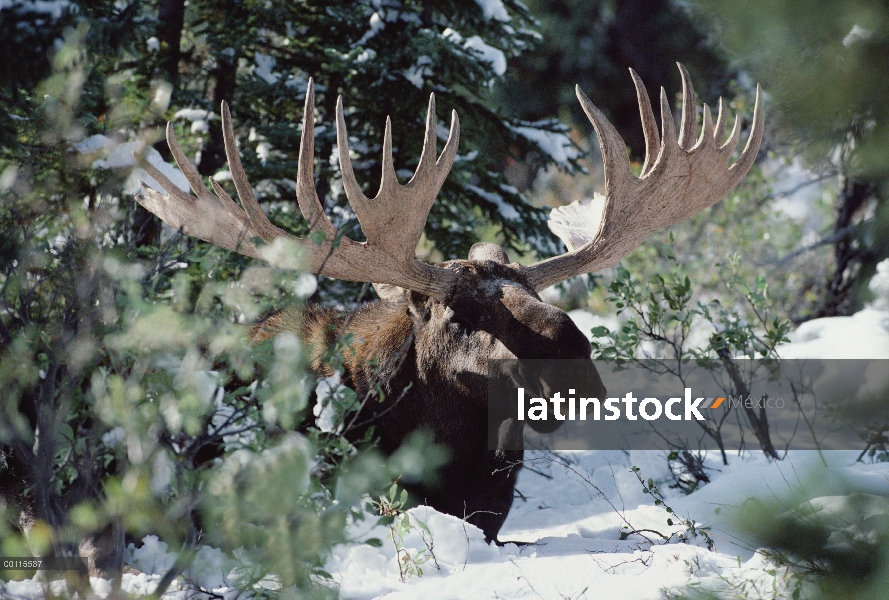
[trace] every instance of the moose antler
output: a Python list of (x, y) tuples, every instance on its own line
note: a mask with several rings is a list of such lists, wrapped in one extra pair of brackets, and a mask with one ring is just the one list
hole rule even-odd
[[(222, 124), (225, 149), (233, 181), (243, 208), (239, 207), (215, 180), (209, 179), (216, 195), (209, 192), (177, 143), (171, 123), (167, 128), (167, 140), (174, 158), (197, 198), (183, 192), (146, 160), (137, 156), (139, 163), (170, 195), (165, 195), (143, 184), (137, 201), (172, 227), (211, 243), (256, 258), (274, 261), (274, 242), (280, 238), (286, 239), (310, 256), (310, 269), (315, 273), (344, 280), (390, 284), (422, 293), (444, 302), (449, 298), (456, 276), (453, 270), (417, 261), (414, 254), (431, 207), (454, 161), (459, 139), (459, 123), (456, 112), (452, 112), (450, 132), (441, 156), (436, 161), (436, 124), (434, 95), (430, 95), (424, 144), (419, 164), (412, 179), (404, 186), (398, 183), (393, 164), (391, 124), (387, 117), (383, 147), (383, 173), (379, 193), (371, 200), (362, 194), (355, 179), (349, 154), (341, 97), (337, 104), (337, 137), (344, 189), (368, 241), (360, 243), (340, 235), (324, 212), (314, 185), (314, 86), (310, 78), (307, 89), (297, 176), (297, 198), (300, 209), (313, 234), (309, 239), (296, 238), (271, 223), (257, 202), (238, 156), (229, 108), (222, 103)], [(256, 239), (266, 243), (257, 246)]]
[(597, 195), (589, 202), (578, 201), (552, 211), (549, 223), (550, 229), (564, 241), (570, 252), (520, 269), (532, 285), (538, 291), (574, 276), (612, 266), (636, 247), (653, 231), (674, 224), (712, 205), (726, 195), (748, 172), (758, 153), (764, 126), (761, 91), (757, 86), (752, 128), (745, 149), (735, 164), (728, 166), (740, 134), (740, 124), (737, 116), (728, 140), (720, 146), (726, 131), (726, 111), (721, 97), (715, 128), (708, 105), (703, 105), (703, 124), (700, 136), (695, 142), (696, 108), (694, 91), (687, 70), (679, 63), (683, 89), (682, 121), (678, 140), (666, 92), (661, 88), (662, 135), (658, 134), (648, 95), (638, 75), (630, 70), (636, 88), (646, 145), (646, 157), (639, 178), (632, 174), (624, 140), (578, 86), (576, 90), (579, 101), (595, 129), (602, 153), (606, 183), (606, 196)]
[[(314, 186), (314, 88), (311, 78), (307, 89), (297, 176), (297, 202), (314, 235), (307, 239), (296, 238), (270, 223), (256, 200), (239, 159), (228, 106), (222, 103), (223, 136), (232, 178), (243, 208), (239, 207), (214, 179), (209, 180), (217, 195), (210, 194), (176, 142), (171, 123), (167, 128), (167, 139), (175, 160), (197, 197), (183, 192), (146, 160), (136, 157), (142, 167), (169, 193), (169, 197), (144, 185), (137, 200), (169, 225), (188, 234), (242, 254), (275, 262), (277, 238), (287, 239), (311, 257), (310, 270), (337, 279), (401, 286), (448, 303), (456, 280), (455, 270), (418, 261), (414, 254), (431, 207), (453, 163), (459, 139), (459, 122), (455, 111), (444, 150), (436, 161), (436, 127), (434, 95), (430, 95), (423, 152), (412, 180), (400, 186), (393, 167), (391, 123), (387, 117), (383, 147), (383, 173), (378, 195), (370, 200), (360, 191), (351, 165), (341, 97), (336, 104), (337, 138), (344, 190), (368, 241), (360, 243), (340, 235), (324, 212)], [(752, 129), (745, 148), (735, 165), (728, 165), (740, 135), (740, 122), (737, 116), (729, 139), (719, 146), (725, 135), (727, 116), (722, 98), (715, 127), (708, 106), (704, 104), (702, 132), (695, 142), (696, 108), (694, 91), (687, 70), (679, 65), (684, 90), (681, 127), (678, 138), (666, 93), (661, 89), (662, 134), (658, 133), (648, 95), (635, 71), (630, 70), (636, 88), (646, 145), (646, 155), (640, 177), (633, 176), (622, 137), (578, 87), (577, 96), (594, 127), (602, 149), (607, 194), (552, 210), (549, 228), (565, 242), (569, 252), (526, 267), (515, 265), (537, 291), (574, 276), (614, 265), (655, 230), (680, 221), (714, 204), (737, 184), (753, 164), (761, 142), (764, 124), (761, 89), (757, 87)]]

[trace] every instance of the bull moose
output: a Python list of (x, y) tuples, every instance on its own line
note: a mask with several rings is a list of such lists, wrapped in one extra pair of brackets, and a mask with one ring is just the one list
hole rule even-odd
[[(459, 122), (455, 111), (443, 151), (437, 159), (435, 97), (430, 97), (422, 156), (410, 182), (399, 185), (393, 165), (391, 123), (387, 118), (383, 144), (383, 170), (379, 193), (372, 199), (363, 195), (352, 170), (341, 96), (336, 109), (337, 143), (344, 190), (367, 240), (359, 243), (340, 234), (325, 214), (314, 185), (314, 91), (311, 79), (306, 93), (296, 187), (297, 203), (313, 234), (305, 239), (296, 238), (269, 222), (254, 195), (238, 156), (229, 108), (222, 103), (222, 127), (228, 162), (241, 208), (212, 177), (213, 195), (178, 146), (171, 124), (166, 130), (170, 151), (197, 197), (182, 191), (150, 164), (141, 160), (142, 167), (167, 191), (167, 196), (144, 185), (137, 201), (173, 228), (229, 250), (273, 263), (283, 246), (308, 257), (307, 270), (328, 277), (375, 284), (381, 298), (348, 315), (312, 305), (300, 313), (283, 309), (250, 327), (250, 342), (257, 343), (289, 330), (317, 349), (346, 332), (356, 341), (346, 357), (345, 374), (360, 396), (384, 393), (384, 401), (365, 403), (383, 450), (391, 453), (415, 430), (426, 429), (450, 455), (435, 484), (410, 488), (414, 499), (478, 525), (488, 541), (495, 540), (512, 504), (522, 451), (506, 450), (506, 439), (521, 439), (523, 424), (507, 417), (497, 430), (500, 450), (488, 450), (486, 367), (490, 359), (590, 359), (592, 346), (564, 312), (542, 301), (537, 292), (569, 278), (615, 265), (652, 232), (683, 220), (720, 200), (743, 178), (756, 158), (764, 130), (761, 89), (757, 88), (750, 138), (736, 163), (729, 165), (740, 135), (739, 118), (725, 142), (727, 115), (721, 98), (715, 126), (708, 106), (703, 105), (702, 130), (697, 138), (697, 105), (688, 72), (679, 64), (683, 87), (681, 123), (678, 137), (668, 99), (662, 88), (660, 134), (642, 80), (633, 72), (647, 152), (640, 176), (633, 175), (622, 137), (578, 87), (577, 96), (596, 132), (604, 163), (605, 195), (552, 210), (549, 227), (567, 245), (567, 253), (526, 266), (510, 262), (503, 248), (493, 244), (475, 244), (466, 259), (427, 265), (414, 255), (432, 205), (455, 159), (459, 137)], [(545, 374), (513, 373), (516, 385), (543, 392), (547, 383)], [(587, 389), (604, 395), (605, 389), (591, 361)]]

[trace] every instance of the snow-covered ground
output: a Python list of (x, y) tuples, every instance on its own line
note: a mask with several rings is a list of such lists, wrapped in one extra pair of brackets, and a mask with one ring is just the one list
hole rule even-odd
[[(732, 594), (743, 588), (743, 597), (773, 598), (792, 585), (758, 549), (735, 521), (737, 509), (751, 498), (792, 508), (788, 503), (811, 498), (822, 513), (830, 513), (850, 490), (889, 498), (889, 464), (856, 464), (857, 452), (826, 452), (826, 467), (816, 452), (792, 451), (783, 461), (771, 462), (758, 452), (731, 456), (727, 467), (714, 452), (706, 460), (712, 482), (687, 495), (668, 486), (672, 481), (664, 451), (587, 451), (567, 453), (529, 452), (516, 489), (524, 498), (516, 499), (499, 539), (533, 543), (526, 545), (485, 546), (480, 530), (423, 506), (410, 511), (411, 518), (428, 526), (431, 536), (418, 527), (400, 541), (400, 555), (387, 527), (354, 526), (355, 539), (379, 538), (385, 543), (379, 548), (359, 543), (337, 546), (326, 566), (346, 598), (585, 598), (629, 600), (664, 598), (666, 593), (693, 587)], [(780, 352), (784, 358), (889, 358), (889, 263), (881, 263), (870, 287), (878, 298), (855, 316), (811, 320), (792, 333)], [(677, 537), (686, 529), (685, 518), (707, 527), (714, 546), (711, 551), (702, 535), (680, 544)], [(423, 575), (402, 576), (397, 561), (407, 553), (424, 558)], [(584, 332), (599, 324), (614, 328), (616, 322), (575, 310), (570, 314)], [(654, 497), (646, 493), (631, 467), (638, 467), (643, 479), (654, 478), (665, 502), (656, 507)], [(621, 539), (623, 531), (650, 529), (672, 537), (667, 543), (651, 531)]]
[[(351, 543), (336, 546), (325, 566), (343, 598), (369, 598), (585, 598), (629, 600), (658, 599), (690, 587), (732, 594), (743, 588), (743, 597), (775, 598), (791, 589), (785, 571), (763, 556), (735, 520), (738, 509), (753, 498), (790, 509), (804, 499), (811, 500), (812, 510), (829, 517), (844, 503), (850, 489), (876, 497), (884, 510), (889, 492), (889, 463), (856, 464), (856, 452), (826, 452), (826, 467), (815, 452), (791, 451), (783, 461), (771, 462), (758, 452), (733, 455), (726, 467), (714, 452), (705, 457), (712, 481), (688, 495), (669, 487), (672, 477), (663, 451), (592, 451), (555, 454), (535, 451), (526, 453), (526, 467), (519, 476), (519, 494), (499, 538), (527, 544), (486, 545), (481, 530), (425, 506), (409, 510), (412, 528), (394, 542), (390, 528), (365, 521), (350, 525)], [(870, 287), (878, 298), (855, 316), (812, 320), (791, 334), (791, 341), (780, 349), (786, 358), (889, 358), (889, 263), (882, 263)], [(139, 547), (130, 547), (128, 562), (142, 573), (123, 575), (123, 590), (138, 595), (149, 594), (174, 558), (164, 543), (149, 535)], [(191, 575), (203, 588), (225, 595), (235, 561), (216, 549), (202, 548)], [(0, 583), (2, 598), (38, 598), (45, 592), (35, 581)], [(705, 527), (714, 545), (710, 550), (704, 536), (691, 537), (686, 544), (678, 540), (688, 518)], [(657, 482), (664, 503), (656, 507), (653, 495), (645, 493), (632, 468)], [(583, 329), (606, 322), (587, 314), (572, 313)], [(194, 592), (175, 584), (168, 593), (168, 598), (195, 598)], [(102, 598), (112, 591), (108, 581), (93, 580), (94, 591)], [(409, 573), (398, 563), (407, 554), (415, 560)], [(382, 540), (382, 545), (361, 543), (371, 538)], [(629, 530), (649, 530), (625, 537)]]
[[(409, 511), (414, 529), (399, 540), (399, 555), (388, 528), (359, 522), (350, 528), (356, 542), (337, 546), (326, 564), (343, 598), (439, 599), (486, 598), (585, 598), (627, 600), (660, 599), (690, 587), (731, 593), (731, 586), (745, 586), (745, 595), (728, 597), (773, 598), (791, 585), (783, 569), (776, 569), (738, 529), (732, 518), (749, 497), (788, 505), (787, 497), (804, 489), (815, 506), (828, 513), (850, 489), (889, 498), (889, 465), (855, 463), (856, 452), (827, 452), (827, 468), (813, 452), (791, 452), (783, 461), (771, 462), (758, 453), (732, 457), (726, 468), (715, 455), (707, 456), (713, 481), (687, 496), (666, 486), (670, 476), (663, 453), (651, 451), (593, 451), (555, 454), (533, 452), (526, 457), (532, 469), (523, 470), (517, 487), (525, 498), (516, 502), (501, 532), (501, 539), (534, 543), (526, 545), (485, 545), (482, 531), (456, 518), (422, 506)], [(147, 536), (139, 547), (130, 546), (128, 563), (143, 573), (123, 575), (123, 591), (139, 596), (151, 593), (162, 575), (172, 565), (175, 555), (155, 536)], [(204, 589), (235, 597), (229, 578), (236, 562), (218, 550), (204, 547), (196, 559), (190, 577)], [(649, 529), (668, 535), (682, 533), (686, 517), (707, 528), (716, 548), (708, 550), (703, 536), (682, 544), (676, 535), (666, 543), (650, 530), (621, 540), (621, 531)], [(636, 465), (644, 477), (662, 481), (660, 488), (677, 524), (669, 527), (667, 509), (655, 505), (629, 468)], [(34, 581), (0, 583), (0, 598), (43, 598), (42, 586)], [(397, 559), (407, 553), (421, 559), (422, 574), (407, 574), (402, 582)], [(178, 600), (205, 597), (175, 583), (165, 597)], [(110, 582), (93, 578), (93, 590), (104, 599), (111, 591)], [(383, 541), (380, 547), (359, 543), (371, 537)], [(428, 534), (419, 527), (420, 521), (428, 528)]]
[[(427, 557), (422, 576), (413, 575), (402, 583), (394, 544), (386, 527), (361, 532), (361, 538), (376, 537), (385, 540), (380, 549), (360, 544), (338, 546), (326, 566), (340, 586), (341, 595), (348, 598), (532, 598), (661, 599), (667, 590), (680, 591), (690, 586), (726, 592), (747, 582), (747, 597), (773, 597), (773, 565), (739, 531), (733, 521), (735, 510), (751, 497), (779, 502), (805, 485), (812, 498), (831, 498), (847, 492), (850, 485), (867, 494), (889, 495), (889, 466), (854, 464), (856, 452), (829, 453), (827, 468), (814, 453), (796, 451), (780, 462), (769, 463), (763, 455), (734, 456), (726, 468), (715, 455), (708, 457), (708, 465), (714, 468), (712, 482), (687, 496), (666, 486), (669, 476), (663, 452), (592, 451), (551, 455), (529, 452), (525, 459), (536, 472), (525, 469), (517, 487), (526, 500), (517, 500), (500, 534), (501, 539), (535, 543), (527, 545), (486, 546), (479, 530), (423, 506), (410, 511), (411, 517), (426, 524), (431, 532), (426, 541), (417, 533), (405, 537), (401, 547), (408, 553)], [(708, 550), (703, 535), (683, 544), (677, 540), (685, 524), (666, 524), (671, 516), (663, 506), (656, 506), (629, 468), (636, 465), (645, 478), (660, 480), (666, 503), (680, 519), (690, 518), (707, 527), (716, 548)], [(677, 533), (668, 543), (650, 531), (620, 539), (624, 529)], [(809, 485), (810, 479), (822, 482), (816, 489)], [(778, 575), (778, 587), (789, 585)]]

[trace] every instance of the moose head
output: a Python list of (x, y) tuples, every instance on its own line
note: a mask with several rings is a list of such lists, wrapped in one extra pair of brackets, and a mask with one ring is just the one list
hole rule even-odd
[[(177, 144), (171, 123), (166, 130), (171, 153), (197, 197), (185, 193), (145, 160), (139, 163), (167, 191), (167, 196), (144, 185), (137, 200), (174, 229), (244, 255), (274, 262), (283, 245), (306, 256), (310, 272), (344, 280), (373, 283), (382, 299), (345, 316), (330, 309), (309, 306), (304, 313), (283, 310), (252, 326), (250, 336), (254, 344), (289, 329), (316, 346), (331, 342), (331, 332), (350, 332), (356, 342), (346, 358), (346, 376), (361, 396), (384, 392), (387, 401), (363, 403), (362, 408), (374, 422), (382, 450), (393, 452), (412, 431), (425, 428), (451, 455), (436, 484), (410, 487), (414, 499), (447, 513), (466, 518), (482, 528), (488, 540), (495, 540), (512, 502), (522, 451), (488, 450), (487, 369), (489, 359), (569, 358), (590, 360), (590, 343), (564, 312), (542, 301), (537, 292), (569, 278), (615, 265), (654, 231), (676, 223), (716, 203), (742, 179), (755, 160), (763, 134), (762, 92), (757, 88), (753, 122), (746, 146), (736, 163), (729, 165), (741, 132), (738, 118), (726, 142), (727, 114), (721, 98), (715, 126), (709, 108), (704, 104), (702, 130), (696, 138), (696, 99), (687, 71), (679, 64), (683, 87), (681, 126), (677, 136), (668, 100), (662, 88), (660, 134), (642, 81), (632, 70), (646, 143), (646, 157), (639, 177), (633, 175), (623, 139), (579, 87), (576, 94), (598, 137), (604, 163), (605, 195), (552, 210), (549, 227), (567, 245), (567, 253), (526, 266), (510, 262), (504, 250), (495, 244), (475, 244), (467, 259), (432, 265), (417, 260), (415, 254), (428, 214), (456, 156), (459, 136), (458, 116), (452, 112), (450, 131), (442, 153), (437, 158), (435, 96), (430, 97), (422, 155), (411, 181), (400, 185), (393, 166), (391, 124), (387, 118), (383, 144), (383, 171), (379, 192), (372, 200), (363, 194), (353, 174), (341, 97), (336, 110), (338, 151), (344, 191), (367, 239), (360, 243), (340, 234), (325, 214), (314, 187), (314, 86), (308, 81), (296, 186), (298, 205), (313, 234), (306, 239), (296, 238), (269, 222), (254, 195), (240, 161), (228, 106), (222, 105), (222, 125), (226, 153), (241, 208), (212, 177), (212, 195)], [(546, 395), (547, 373), (509, 373), (515, 384)], [(505, 416), (496, 434), (512, 449), (523, 425)], [(588, 390), (604, 395), (605, 389), (591, 361)]]

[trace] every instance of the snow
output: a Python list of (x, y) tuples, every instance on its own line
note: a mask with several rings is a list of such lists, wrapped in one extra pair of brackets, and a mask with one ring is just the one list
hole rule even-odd
[(864, 28), (857, 24), (854, 24), (849, 32), (843, 37), (842, 43), (844, 47), (848, 47), (860, 41), (866, 41), (873, 35), (873, 31)]
[[(420, 505), (399, 516), (412, 526), (399, 536), (372, 516), (347, 525), (347, 543), (335, 545), (325, 564), (343, 598), (366, 599), (534, 598), (663, 599), (666, 592), (692, 588), (723, 594), (735, 593), (743, 586), (747, 598), (791, 597), (793, 581), (762, 552), (736, 521), (737, 509), (752, 502), (783, 512), (805, 507), (807, 514), (834, 528), (832, 545), (854, 543), (873, 533), (862, 525), (889, 512), (889, 468), (885, 463), (857, 464), (855, 451), (831, 451), (820, 454), (793, 450), (781, 461), (770, 461), (757, 451), (731, 455), (724, 466), (715, 451), (704, 455), (711, 481), (688, 495), (669, 487), (672, 474), (662, 451), (593, 451), (557, 453), (527, 450), (517, 486), (519, 494), (499, 535), (506, 545), (485, 544), (482, 531), (464, 521)], [(780, 349), (782, 357), (846, 357), (889, 358), (889, 261), (882, 262), (869, 287), (877, 298), (857, 315), (814, 320), (798, 328)], [(188, 579), (221, 596), (233, 590), (238, 557), (202, 545), (190, 569), (168, 589), (165, 599), (207, 598), (189, 586)], [(126, 562), (141, 573), (123, 575), (122, 591), (138, 596), (150, 594), (176, 557), (166, 543), (151, 535), (128, 547)], [(44, 583), (29, 580), (0, 583), (0, 597), (17, 599), (44, 598)], [(574, 310), (569, 315), (586, 334), (594, 326), (614, 327), (614, 319)], [(630, 468), (657, 482), (665, 505), (656, 506)], [(250, 459), (243, 450), (227, 457), (224, 469), (234, 479)], [(698, 528), (706, 526), (713, 548), (701, 534), (680, 543), (685, 518), (694, 520)], [(258, 463), (275, 461), (292, 446), (302, 446), (306, 441), (295, 434), (280, 448), (259, 458)], [(107, 597), (112, 589), (108, 581), (92, 578), (90, 583), (96, 597)], [(407, 553), (416, 559), (418, 570), (399, 571), (399, 560)], [(667, 540), (652, 532), (625, 535), (621, 532), (644, 529), (660, 532)], [(56, 594), (64, 590), (64, 581), (48, 584)], [(105, 147), (103, 140), (91, 140), (85, 147)], [(849, 507), (861, 519), (848, 521)], [(871, 373), (877, 379), (886, 379), (886, 373)], [(227, 485), (223, 476), (216, 485)]]
[(420, 55), (412, 67), (402, 72), (407, 80), (419, 89), (422, 89), (425, 79), (433, 74), (431, 67), (433, 60), (428, 56)]
[(876, 273), (868, 285), (876, 299), (860, 311), (850, 316), (822, 318), (805, 322), (788, 335), (790, 342), (778, 348), (779, 355), (788, 359), (822, 359), (839, 358), (852, 359), (889, 358), (889, 260), (885, 260), (878, 264)]
[[(872, 358), (876, 356), (889, 357), (889, 313), (871, 308), (866, 308), (851, 316), (815, 319), (804, 323), (796, 330), (789, 335), (790, 343), (780, 347), (778, 351), (782, 357), (790, 359), (813, 358), (838, 358), (855, 359)], [(856, 343), (849, 343), (852, 339)]]
[(568, 167), (570, 161), (576, 159), (579, 155), (578, 150), (570, 139), (565, 133), (550, 131), (532, 126), (514, 126), (510, 128), (516, 133), (537, 145), (541, 151), (550, 156), (560, 168)]
[(300, 273), (298, 277), (295, 280), (293, 285), (294, 293), (301, 298), (307, 298), (313, 294), (314, 294), (317, 289), (317, 278), (314, 274), (308, 273)]
[[(114, 147), (106, 159), (97, 160), (93, 164), (93, 168), (130, 168), (136, 166), (132, 154), (144, 151), (145, 159), (182, 190), (190, 191), (186, 178), (174, 165), (163, 160), (159, 152), (151, 147), (145, 148), (143, 142), (127, 142)], [(140, 189), (140, 181), (156, 190), (165, 193), (162, 186), (158, 183), (141, 167), (136, 167), (132, 170), (123, 187), (123, 192), (128, 195), (137, 193)]]
[(68, 0), (0, 0), (0, 10), (5, 10), (13, 8), (22, 13), (48, 14), (52, 19), (58, 19), (67, 11), (77, 11), (77, 6)]
[(263, 141), (257, 144), (256, 149), (257, 156), (260, 160), (261, 164), (265, 165), (270, 155), (272, 148), (271, 144), (267, 142)]
[(84, 139), (74, 145), (74, 149), (83, 154), (90, 154), (102, 151), (103, 150), (109, 150), (114, 147), (115, 142), (106, 136), (101, 134), (97, 134)]
[(269, 84), (276, 84), (280, 79), (282, 74), (272, 71), (278, 62), (275, 57), (256, 52), (255, 57), (255, 61), (256, 65), (253, 72), (257, 76), (263, 79)]
[(503, 0), (476, 0), (476, 2), (482, 10), (485, 19), (489, 20), (493, 19), (502, 22), (510, 22), (511, 18), (508, 13), (502, 1)]
[(468, 38), (464, 44), (465, 48), (473, 50), (480, 54), (482, 60), (489, 63), (497, 76), (503, 76), (507, 66), (505, 54), (499, 49), (489, 45), (478, 35)]
[(110, 430), (102, 436), (102, 443), (107, 447), (113, 449), (122, 443), (126, 438), (126, 433), (123, 427), (118, 426)]
[(207, 119), (209, 115), (208, 111), (201, 109), (189, 108), (185, 108), (177, 111), (172, 118), (177, 119), (184, 119), (192, 122)]
[(884, 260), (877, 265), (876, 269), (876, 273), (869, 283), (869, 289), (875, 295), (875, 299), (870, 306), (876, 309), (885, 311), (889, 311), (889, 260)]
[[(620, 541), (622, 527), (649, 528), (669, 535), (683, 530), (683, 525), (668, 526), (666, 509), (654, 506), (629, 468), (636, 464), (646, 476), (662, 480), (668, 476), (663, 455), (655, 452), (577, 452), (559, 456), (534, 451), (525, 458), (542, 475), (524, 469), (517, 487), (528, 500), (516, 502), (500, 534), (501, 540), (536, 542), (531, 545), (484, 545), (481, 530), (424, 506), (407, 512), (412, 522), (424, 522), (431, 534), (424, 539), (417, 526), (398, 544), (402, 552), (425, 556), (422, 576), (414, 574), (401, 581), (395, 544), (387, 527), (358, 523), (350, 527), (355, 543), (338, 545), (324, 568), (332, 573), (344, 598), (469, 598), (582, 597), (585, 589), (594, 598), (634, 599), (663, 598), (663, 590), (696, 584), (713, 590), (725, 585), (725, 580), (770, 582), (773, 565), (757, 552), (732, 523), (732, 509), (754, 494), (764, 500), (780, 500), (782, 492), (807, 474), (823, 483), (812, 491), (822, 499), (812, 505), (825, 511), (843, 503), (844, 482), (850, 482), (872, 494), (889, 494), (885, 465), (853, 464), (855, 453), (829, 453), (826, 468), (813, 453), (795, 452), (783, 461), (769, 463), (762, 455), (736, 456), (730, 465), (715, 473), (713, 482), (688, 496), (667, 488), (666, 501), (680, 517), (690, 516), (709, 527), (717, 548), (708, 551), (701, 537), (697, 543), (652, 543), (636, 534)], [(359, 542), (371, 538), (383, 540), (379, 549)], [(872, 513), (885, 507), (874, 502)]]
[[(403, 583), (398, 568), (395, 545), (388, 528), (360, 523), (351, 525), (353, 543), (337, 546), (325, 566), (337, 582), (344, 598), (458, 598), (592, 597), (631, 600), (664, 597), (664, 590), (689, 588), (728, 592), (731, 585), (746, 584), (748, 597), (774, 598), (773, 584), (790, 597), (792, 581), (772, 576), (776, 565), (759, 552), (734, 521), (734, 510), (753, 497), (765, 503), (808, 502), (825, 524), (838, 520), (845, 506), (864, 497), (869, 514), (885, 515), (889, 490), (889, 469), (883, 464), (856, 464), (857, 452), (826, 452), (826, 467), (815, 452), (791, 451), (784, 460), (771, 462), (758, 452), (732, 456), (727, 467), (713, 453), (705, 456), (713, 481), (687, 496), (659, 484), (675, 514), (707, 526), (716, 548), (708, 550), (702, 537), (678, 544), (675, 536), (685, 528), (683, 524), (667, 525), (668, 512), (644, 493), (630, 466), (639, 466), (643, 475), (665, 483), (670, 476), (664, 454), (655, 451), (554, 453), (535, 451), (526, 453), (526, 463), (535, 470), (523, 469), (516, 488), (527, 499), (516, 501), (500, 533), (500, 540), (534, 543), (530, 545), (485, 546), (479, 529), (424, 506), (410, 510), (408, 518), (424, 522), (430, 530), (434, 549), (418, 534), (400, 540), (400, 547), (411, 555), (429, 555), (421, 576), (411, 575)], [(856, 315), (815, 320), (800, 327), (780, 349), (783, 357), (845, 357), (889, 358), (889, 261), (884, 261), (869, 286), (878, 299)], [(569, 314), (585, 334), (596, 325), (615, 328), (615, 319), (577, 310)], [(653, 543), (635, 534), (621, 541), (621, 530), (651, 528), (672, 537), (669, 543)], [(371, 537), (384, 541), (379, 549), (360, 542)]]
[(162, 186), (149, 176), (145, 170), (137, 166), (133, 154), (143, 153), (146, 160), (174, 183), (178, 187), (185, 191), (191, 190), (185, 177), (176, 166), (163, 160), (159, 152), (152, 147), (146, 147), (142, 141), (135, 141), (120, 143), (103, 135), (94, 135), (74, 144), (73, 148), (81, 154), (105, 156), (93, 161), (91, 168), (98, 169), (132, 169), (123, 186), (122, 192), (127, 195), (135, 194), (141, 189), (140, 182), (145, 182), (149, 187), (164, 193)]
[(473, 51), (479, 54), (481, 59), (489, 64), (497, 76), (501, 76), (505, 73), (507, 64), (505, 54), (499, 49), (489, 45), (479, 36), (473, 36), (465, 40), (461, 34), (449, 27), (440, 34), (443, 38), (457, 45), (462, 45), (463, 48)]
[(574, 323), (587, 337), (590, 341), (603, 338), (594, 338), (590, 331), (595, 327), (603, 326), (612, 331), (617, 330), (620, 325), (617, 316), (613, 314), (605, 316), (596, 315), (585, 310), (581, 309), (575, 309), (567, 313)]
[(337, 391), (342, 388), (341, 379), (341, 373), (337, 371), (330, 376), (320, 378), (317, 383), (315, 390), (316, 398), (316, 403), (313, 409), (317, 427), (323, 432), (329, 433), (337, 430), (338, 421), (337, 419), (338, 415), (335, 404)]
[(466, 188), (496, 206), (501, 216), (507, 220), (517, 220), (521, 217), (518, 212), (514, 207), (507, 204), (499, 194), (488, 192), (474, 185), (466, 185)]
[(772, 207), (800, 226), (802, 235), (798, 248), (805, 248), (817, 242), (824, 234), (826, 214), (834, 204), (835, 190), (840, 186), (836, 176), (828, 176), (814, 171), (805, 165), (798, 156), (788, 162), (772, 159), (763, 160), (761, 167), (766, 175), (774, 178), (775, 182), (772, 190), (773, 200)]
[(359, 55), (355, 57), (354, 62), (359, 63), (363, 63), (375, 59), (377, 55), (376, 51), (372, 49), (366, 49), (359, 54)]

